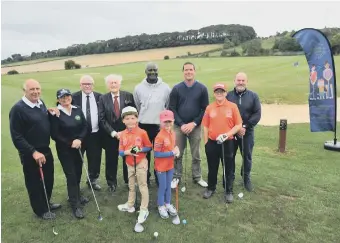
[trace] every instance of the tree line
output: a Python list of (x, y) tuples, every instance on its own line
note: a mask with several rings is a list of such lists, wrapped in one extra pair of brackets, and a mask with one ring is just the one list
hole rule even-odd
[(56, 50), (49, 50), (46, 52), (32, 52), (30, 56), (23, 56), (20, 54), (14, 54), (7, 58), (2, 60), (0, 64), (8, 64), (14, 62), (27, 61), (45, 58), (62, 57), (67, 57), (92, 54), (97, 54), (117, 52), (122, 52), (160, 48), (174, 47), (191, 45), (214, 44), (224, 43), (225, 39), (229, 39), (235, 45), (254, 39), (257, 35), (253, 27), (237, 24), (225, 25), (219, 24), (221, 25), (213, 25), (201, 28), (197, 30), (190, 30), (183, 32), (171, 32), (156, 34), (144, 34), (131, 36), (127, 36), (120, 38), (116, 38), (108, 40), (99, 40), (86, 44), (77, 44)]

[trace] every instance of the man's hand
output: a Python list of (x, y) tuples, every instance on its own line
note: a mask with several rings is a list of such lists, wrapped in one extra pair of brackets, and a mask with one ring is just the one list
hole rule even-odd
[(45, 154), (43, 154), (39, 152), (35, 151), (32, 156), (33, 156), (34, 159), (39, 166), (41, 166), (41, 165), (46, 163), (46, 159), (44, 155)]
[(73, 140), (71, 147), (74, 148), (79, 149), (81, 146), (81, 141), (78, 139), (74, 139), (76, 140)]
[(49, 108), (46, 110), (48, 110), (50, 114), (54, 116), (55, 114), (58, 118), (60, 115), (60, 110), (57, 108)]
[(241, 137), (245, 135), (246, 129), (247, 128), (242, 127), (238, 133), (236, 134)]
[(226, 132), (225, 134), (221, 134), (217, 137), (216, 141), (220, 144), (221, 144), (227, 140), (228, 138), (228, 136)]
[(196, 126), (194, 122), (190, 122), (192, 123), (185, 124), (181, 126), (181, 131), (186, 134), (188, 134), (192, 132), (192, 131), (195, 127)]
[(185, 134), (187, 134), (188, 133), (187, 124), (185, 124), (181, 126), (181, 131)]

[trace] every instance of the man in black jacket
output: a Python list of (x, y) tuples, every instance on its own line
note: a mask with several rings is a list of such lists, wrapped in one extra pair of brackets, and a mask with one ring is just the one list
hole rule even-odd
[[(111, 192), (115, 192), (117, 185), (117, 171), (119, 151), (119, 140), (120, 132), (124, 130), (125, 126), (122, 121), (121, 114), (122, 109), (128, 106), (136, 107), (134, 101), (132, 93), (125, 91), (121, 91), (120, 88), (123, 76), (112, 74), (105, 78), (106, 87), (110, 92), (101, 96), (99, 103), (99, 123), (105, 134), (104, 137), (104, 144), (106, 164), (106, 178), (110, 193)], [(123, 172), (124, 180), (127, 185), (128, 179), (127, 167), (123, 159)]]
[[(234, 175), (235, 173), (235, 157), (239, 146), (244, 160), (244, 168), (241, 169), (241, 174), (243, 178), (245, 189), (252, 192), (253, 187), (250, 178), (250, 174), (252, 166), (252, 153), (254, 145), (254, 127), (257, 125), (261, 118), (261, 104), (258, 96), (256, 93), (249, 90), (247, 88), (248, 79), (245, 73), (240, 72), (236, 76), (234, 82), (235, 86), (234, 90), (228, 92), (227, 97), (228, 100), (234, 103), (238, 106), (243, 122), (242, 128), (237, 135), (234, 141), (235, 145), (234, 160)], [(244, 148), (242, 148), (242, 140), (243, 142)]]
[(87, 122), (88, 128), (88, 133), (81, 147), (82, 153), (86, 152), (90, 182), (87, 181), (88, 186), (90, 187), (89, 183), (91, 182), (92, 186), (94, 190), (100, 190), (101, 188), (97, 180), (100, 174), (101, 161), (102, 151), (102, 139), (101, 132), (99, 128), (99, 116), (98, 107), (99, 101), (101, 94), (93, 91), (94, 86), (94, 82), (93, 78), (89, 75), (83, 75), (80, 80), (80, 88), (81, 90), (72, 94), (72, 104), (81, 107)]
[[(14, 145), (18, 151), (22, 166), (25, 179), (25, 183), (28, 193), (32, 209), (37, 216), (46, 219), (54, 219), (56, 214), (48, 212), (48, 206), (45, 198), (44, 191), (39, 172), (39, 165), (43, 170), (48, 201), (50, 201), (52, 193), (54, 181), (54, 159), (50, 147), (50, 125), (47, 108), (42, 100), (40, 100), (41, 88), (40, 84), (36, 80), (30, 79), (25, 82), (23, 87), (24, 95), (21, 100), (16, 103), (12, 108), (9, 113), (11, 137)], [(51, 211), (60, 208), (60, 204), (49, 203)]]

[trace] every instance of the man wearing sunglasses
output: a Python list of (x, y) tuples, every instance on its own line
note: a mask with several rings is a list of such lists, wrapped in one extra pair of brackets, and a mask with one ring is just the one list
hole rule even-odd
[[(163, 110), (167, 109), (169, 102), (170, 89), (169, 85), (164, 82), (158, 75), (158, 68), (157, 64), (151, 62), (146, 65), (145, 72), (146, 76), (141, 83), (136, 86), (134, 90), (134, 99), (139, 115), (138, 119), (139, 121), (139, 127), (147, 132), (149, 139), (153, 143), (160, 129), (160, 114)], [(147, 182), (150, 186), (150, 176), (151, 178), (150, 167), (151, 155), (149, 151), (147, 154), (148, 165)], [(155, 170), (154, 169), (155, 181), (158, 186), (158, 182)]]
[(94, 85), (94, 79), (89, 75), (83, 75), (80, 80), (80, 88), (81, 90), (72, 94), (72, 104), (81, 107), (87, 122), (88, 126), (88, 133), (82, 145), (81, 151), (86, 154), (88, 163), (89, 175), (91, 182), (87, 181), (89, 188), (91, 183), (94, 190), (100, 190), (101, 188), (97, 180), (99, 176), (100, 172), (101, 160), (102, 153), (101, 132), (99, 129), (99, 121), (98, 105), (101, 94), (93, 91)]

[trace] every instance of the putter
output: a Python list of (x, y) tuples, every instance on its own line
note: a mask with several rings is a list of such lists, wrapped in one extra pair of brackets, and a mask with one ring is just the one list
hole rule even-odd
[[(94, 191), (91, 183), (89, 183), (89, 184), (91, 188), (92, 193), (95, 200), (95, 201), (99, 215), (98, 216), (98, 220), (101, 221), (103, 220), (103, 218), (101, 214), (101, 212), (98, 205)], [(90, 181), (89, 174), (83, 158), (83, 157), (80, 147), (78, 150), (83, 164), (87, 177), (88, 181)]]
[[(184, 185), (181, 189), (182, 192), (184, 193), (186, 190), (187, 182), (186, 175), (187, 159), (187, 141), (188, 135), (186, 135), (185, 146), (184, 150), (185, 148), (184, 155), (185, 153), (184, 160), (185, 158), (184, 171)], [(182, 161), (182, 166), (183, 164), (183, 159)]]
[[(51, 215), (51, 213), (50, 207), (47, 195), (45, 183), (44, 178), (43, 169), (42, 171), (42, 167), (41, 164), (39, 168), (40, 170), (40, 174), (43, 185), (44, 192), (46, 200), (46, 202), (48, 207), (48, 211)], [(58, 235), (58, 232), (55, 231), (54, 224), (54, 220), (52, 220), (52, 230), (54, 235)]]
[(244, 164), (244, 136), (242, 136), (241, 141), (242, 150), (241, 148), (242, 163), (242, 169), (241, 173), (242, 171), (241, 175), (242, 173), (243, 186), (245, 189), (244, 174), (244, 169), (245, 171)]
[[(225, 142), (221, 143), (222, 149), (222, 158), (223, 170), (224, 186), (224, 194), (225, 192), (224, 196), (226, 197), (227, 194), (227, 186), (226, 175), (225, 160), (224, 153), (225, 155), (224, 150), (224, 143)], [(226, 198), (225, 199), (226, 206), (228, 206), (228, 203), (226, 202)]]

